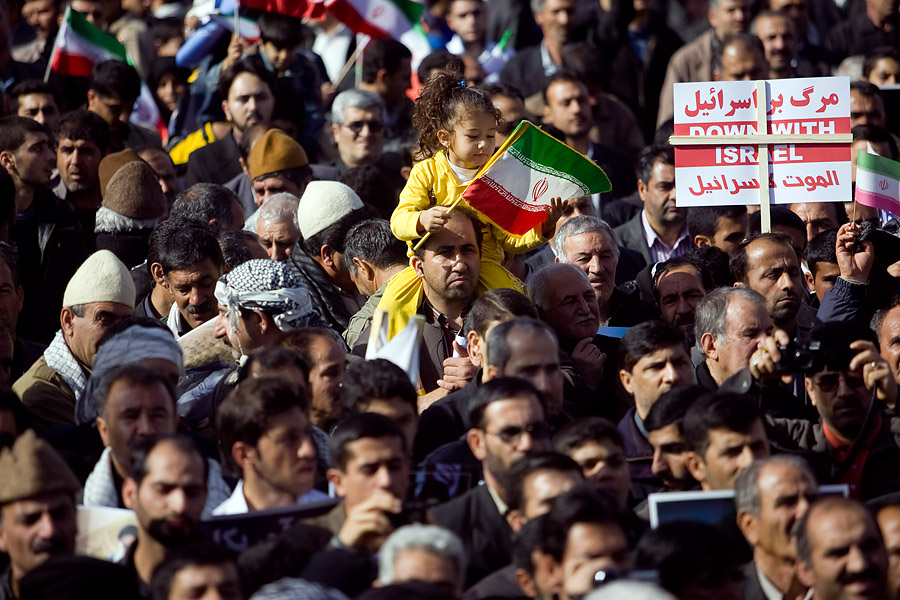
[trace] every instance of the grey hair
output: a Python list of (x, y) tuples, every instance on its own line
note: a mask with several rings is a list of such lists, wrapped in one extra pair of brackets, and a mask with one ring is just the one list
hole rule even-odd
[(337, 125), (342, 125), (345, 121), (344, 109), (349, 108), (354, 108), (362, 110), (371, 109), (379, 109), (383, 118), (385, 111), (385, 106), (381, 97), (377, 93), (353, 88), (346, 90), (337, 95), (333, 102), (331, 111), (332, 117), (332, 122)]
[(450, 561), (453, 566), (457, 581), (457, 589), (463, 590), (466, 572), (466, 554), (462, 543), (458, 536), (449, 530), (433, 525), (411, 524), (399, 528), (390, 535), (381, 547), (378, 560), (379, 564), (378, 579), (383, 585), (389, 585), (395, 582), (394, 566), (397, 558), (403, 551), (420, 550)]
[(95, 218), (95, 233), (126, 233), (141, 230), (151, 231), (158, 223), (160, 219), (136, 219), (124, 216), (105, 207), (100, 207), (97, 212)]
[(574, 265), (562, 263), (548, 265), (536, 273), (530, 285), (532, 294), (532, 300), (536, 307), (541, 311), (550, 309), (550, 292), (552, 285), (552, 276), (560, 271), (564, 269), (570, 269), (584, 279), (587, 284), (590, 285), (590, 281), (586, 273)]
[(620, 251), (612, 228), (604, 219), (589, 215), (579, 215), (569, 220), (560, 227), (553, 241), (554, 249), (556, 256), (563, 262), (567, 262), (564, 249), (566, 239), (578, 235), (589, 233), (603, 233), (607, 234), (612, 244), (615, 258), (617, 263), (620, 255)]
[(759, 517), (761, 510), (761, 501), (759, 485), (759, 477), (763, 468), (770, 465), (779, 465), (796, 469), (804, 473), (811, 481), (816, 482), (816, 478), (807, 462), (801, 457), (794, 455), (775, 455), (755, 461), (739, 472), (735, 480), (734, 488), (735, 496), (735, 504), (737, 512), (746, 512)]
[(288, 221), (296, 226), (296, 216), (300, 200), (292, 194), (284, 192), (273, 195), (262, 204), (258, 210), (257, 222), (276, 223), (284, 221)]
[(734, 297), (740, 297), (752, 303), (765, 306), (765, 299), (760, 293), (745, 286), (739, 287), (719, 287), (707, 293), (696, 308), (694, 326), (697, 349), (705, 356), (701, 344), (701, 339), (704, 334), (708, 333), (717, 339), (725, 337), (727, 333), (726, 318), (727, 309)]

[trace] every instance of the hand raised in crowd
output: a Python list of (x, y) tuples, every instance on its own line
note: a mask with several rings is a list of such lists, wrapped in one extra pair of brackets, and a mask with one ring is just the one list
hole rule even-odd
[(545, 208), (546, 217), (542, 226), (542, 234), (545, 239), (549, 239), (554, 236), (557, 222), (562, 215), (567, 202), (563, 202), (560, 197), (550, 199), (550, 206)]
[(417, 230), (421, 235), (427, 232), (434, 233), (440, 231), (449, 220), (448, 208), (443, 206), (435, 206), (419, 213)]
[(775, 329), (771, 335), (767, 336), (750, 358), (749, 365), (750, 373), (754, 379), (773, 381), (779, 379), (785, 383), (792, 382), (792, 375), (778, 372), (777, 364), (781, 359), (781, 354), (778, 347), (789, 345), (790, 337), (784, 330)]
[(600, 387), (603, 375), (606, 355), (597, 348), (593, 343), (592, 338), (584, 338), (576, 344), (575, 348), (571, 354), (571, 358), (576, 368), (587, 388), (595, 390)]
[(888, 363), (880, 354), (876, 345), (869, 341), (859, 340), (850, 344), (850, 348), (858, 352), (851, 361), (848, 370), (852, 372), (862, 372), (866, 388), (870, 393), (874, 389), (878, 400), (882, 401), (887, 406), (891, 408), (895, 407), (897, 396), (897, 385)]
[(376, 489), (370, 497), (356, 505), (347, 509), (346, 518), (337, 535), (338, 540), (346, 546), (367, 551), (373, 553), (378, 550), (386, 538), (394, 530), (387, 513), (399, 514), (402, 510), (402, 501), (388, 491), (381, 489)]
[(471, 361), (468, 357), (467, 351), (454, 341), (454, 350), (461, 356), (448, 358), (443, 361), (443, 377), (436, 382), (439, 386), (452, 392), (463, 388), (473, 379), (478, 369)]
[(227, 53), (225, 58), (222, 63), (222, 70), (223, 72), (229, 68), (233, 64), (242, 57), (249, 44), (239, 35), (235, 33), (232, 37), (227, 49)]
[(871, 241), (862, 241), (862, 251), (854, 252), (861, 230), (858, 224), (850, 222), (841, 226), (838, 231), (836, 241), (836, 256), (841, 278), (854, 283), (868, 283), (875, 258), (874, 247)]

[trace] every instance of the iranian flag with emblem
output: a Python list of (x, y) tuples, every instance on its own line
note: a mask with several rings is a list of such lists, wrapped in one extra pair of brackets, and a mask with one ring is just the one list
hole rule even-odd
[(506, 141), (469, 184), (462, 197), (497, 226), (512, 234), (523, 235), (544, 221), (551, 198), (560, 198), (564, 201), (611, 190), (611, 184), (605, 172), (588, 158), (526, 121), (522, 121)]
[(900, 163), (878, 155), (860, 151), (857, 156), (857, 166), (855, 192), (856, 201), (867, 206), (887, 211), (895, 215), (900, 215)]

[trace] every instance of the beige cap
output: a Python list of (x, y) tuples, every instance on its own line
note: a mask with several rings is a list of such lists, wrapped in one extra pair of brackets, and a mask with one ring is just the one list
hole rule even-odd
[(70, 280), (66, 288), (63, 300), (63, 306), (67, 307), (98, 302), (111, 302), (125, 305), (133, 309), (136, 297), (136, 289), (130, 273), (123, 263), (109, 250), (99, 250), (90, 256), (78, 269)]
[(4, 449), (0, 455), (0, 480), (3, 484), (0, 488), (0, 505), (19, 500), (27, 499), (46, 494), (57, 493), (73, 494), (81, 488), (79, 481), (59, 454), (45, 441), (37, 437), (33, 430), (27, 430), (15, 442), (12, 448)]
[(311, 237), (337, 222), (346, 215), (358, 209), (363, 208), (363, 203), (355, 191), (345, 184), (334, 181), (311, 181), (302, 195), (297, 211), (297, 224), (302, 236), (307, 239)]

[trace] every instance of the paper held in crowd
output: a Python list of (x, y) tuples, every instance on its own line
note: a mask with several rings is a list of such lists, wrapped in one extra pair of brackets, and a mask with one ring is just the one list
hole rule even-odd
[(676, 201), (679, 206), (759, 205), (762, 197), (760, 187), (767, 188), (769, 202), (775, 204), (810, 202), (850, 201), (852, 197), (850, 158), (849, 79), (844, 77), (765, 80), (765, 103), (760, 107), (761, 95), (756, 81), (682, 83), (674, 87), (675, 117), (673, 143), (676, 147)]

